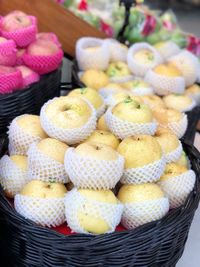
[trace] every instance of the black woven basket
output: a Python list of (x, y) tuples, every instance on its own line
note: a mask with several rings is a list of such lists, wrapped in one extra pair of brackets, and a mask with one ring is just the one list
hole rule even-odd
[[(149, 223), (134, 230), (129, 230), (96, 236), (78, 234), (65, 236), (50, 229), (39, 226), (29, 220), (25, 219), (16, 212), (10, 203), (5, 197), (1, 187), (0, 192), (0, 241), (1, 261), (6, 260), (6, 264), (0, 266), (7, 267), (67, 267), (159, 267), (174, 267), (181, 256), (187, 239), (189, 230), (195, 211), (198, 207), (200, 192), (200, 182), (199, 178), (200, 170), (199, 162), (200, 156), (197, 150), (191, 145), (184, 143), (183, 145), (191, 161), (192, 167), (195, 171), (197, 176), (195, 187), (188, 197), (184, 205), (179, 208), (172, 210), (161, 220)], [(7, 140), (2, 138), (1, 143), (1, 155), (3, 155), (7, 148)]]
[(17, 116), (24, 114), (39, 114), (42, 105), (48, 100), (56, 96), (60, 96), (61, 67), (55, 71), (45, 75), (41, 76), (40, 81), (32, 85), (28, 89), (20, 90), (10, 94), (0, 95), (0, 135), (7, 131), (7, 127), (12, 120)]

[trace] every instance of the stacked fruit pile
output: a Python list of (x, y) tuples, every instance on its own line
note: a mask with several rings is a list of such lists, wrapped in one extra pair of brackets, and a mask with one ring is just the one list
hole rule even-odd
[[(164, 78), (156, 89), (165, 94), (170, 90), (178, 89), (183, 91), (188, 72), (183, 73), (172, 63), (163, 63), (163, 58), (156, 49), (144, 44), (136, 50), (134, 45), (130, 50), (114, 41), (85, 38), (77, 42), (77, 58), (81, 71), (81, 79), (91, 87), (73, 89), (69, 95), (49, 100), (42, 108), (39, 116), (25, 114), (14, 119), (9, 128), (9, 154), (3, 156), (0, 162), (0, 181), (7, 197), (14, 198), (15, 209), (23, 216), (41, 225), (50, 227), (60, 225), (66, 222), (72, 231), (79, 233), (101, 234), (113, 232), (120, 222), (127, 229), (131, 229), (148, 222), (160, 219), (167, 214), (170, 208), (177, 208), (184, 203), (188, 195), (193, 189), (195, 182), (195, 173), (190, 168), (190, 164), (179, 139), (185, 132), (187, 125), (187, 116), (180, 111), (166, 107), (167, 102), (153, 94), (153, 88), (147, 82), (142, 80), (143, 74), (151, 72)], [(172, 87), (166, 87), (165, 79), (174, 82)], [(135, 79), (132, 72), (137, 72), (140, 78)], [(186, 63), (193, 64), (192, 58), (188, 57)], [(126, 62), (127, 51), (129, 68)], [(188, 64), (180, 64), (185, 68)], [(118, 63), (119, 57), (122, 62)]]
[(52, 33), (38, 33), (37, 22), (36, 17), (30, 16), (20, 11), (14, 11), (1, 18), (0, 23), (0, 94), (11, 93), (17, 90), (23, 89), (31, 84), (39, 81), (41, 75), (48, 73), (57, 69), (62, 62), (63, 54), (61, 47), (56, 35)]

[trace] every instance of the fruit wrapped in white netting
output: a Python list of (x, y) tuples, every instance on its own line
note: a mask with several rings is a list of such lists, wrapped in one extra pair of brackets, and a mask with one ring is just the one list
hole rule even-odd
[(110, 62), (117, 62), (119, 61), (126, 62), (127, 54), (128, 50), (127, 46), (121, 44), (121, 43), (114, 39), (107, 39), (104, 41), (108, 44), (108, 48), (110, 53)]
[(190, 52), (186, 50), (182, 50), (180, 53), (170, 58), (169, 59), (168, 61), (173, 64), (181, 71), (183, 75), (185, 80), (186, 86), (189, 86), (195, 83), (196, 79), (197, 80), (200, 67), (200, 64), (197, 57), (193, 54)]
[(62, 128), (57, 126), (51, 122), (46, 113), (46, 109), (49, 104), (50, 104), (58, 98), (53, 98), (55, 99), (50, 100), (43, 105), (41, 109), (40, 116), (40, 120), (42, 127), (49, 136), (53, 138), (57, 139), (70, 145), (73, 144), (79, 143), (85, 139), (95, 130), (96, 126), (96, 112), (93, 106), (88, 102), (90, 101), (83, 100), (87, 103), (91, 110), (91, 115), (88, 120), (83, 126), (76, 128)]
[(126, 121), (121, 119), (117, 117), (112, 114), (112, 109), (113, 107), (108, 108), (108, 109), (105, 114), (105, 118), (106, 124), (112, 133), (120, 139), (125, 139), (123, 138), (129, 137), (135, 135), (143, 134), (150, 135), (154, 135), (155, 131), (156, 133), (157, 123), (154, 121), (146, 123), (135, 123)]
[(26, 155), (28, 150), (29, 146), (34, 142), (40, 141), (42, 139), (38, 136), (34, 136), (28, 133), (27, 133), (18, 125), (17, 120), (25, 116), (27, 114), (16, 117), (9, 126), (8, 136), (9, 140), (9, 154), (12, 155)]
[(124, 204), (124, 210), (122, 216), (122, 221), (121, 221), (123, 226), (128, 229), (133, 229), (137, 227), (146, 223), (160, 219), (166, 215), (169, 210), (169, 202), (168, 198), (164, 197), (163, 198), (152, 200), (145, 201), (137, 203), (130, 203)]
[(123, 175), (120, 180), (121, 183), (126, 184), (139, 184), (143, 183), (154, 182), (158, 181), (164, 172), (166, 163), (165, 164), (165, 159), (163, 156), (162, 158), (149, 164), (142, 166), (143, 167), (129, 168), (125, 169)]
[(184, 113), (182, 119), (176, 122), (169, 122), (167, 125), (161, 124), (161, 127), (165, 128), (169, 128), (179, 139), (184, 135), (187, 129), (188, 123), (187, 115), (185, 114)]
[(170, 208), (175, 208), (181, 206), (185, 201), (191, 191), (193, 190), (196, 179), (196, 176), (194, 171), (192, 170), (188, 170), (188, 171), (177, 176), (172, 177), (166, 180), (161, 180), (157, 183), (165, 193), (166, 195), (169, 199), (170, 204)]
[[(129, 67), (129, 68), (133, 74), (140, 77), (144, 77), (146, 73), (149, 69), (151, 69), (162, 62), (162, 58), (160, 54), (158, 53), (156, 49), (147, 43), (137, 43), (135, 44), (134, 44), (129, 48), (127, 56), (127, 63)], [(134, 59), (134, 54), (141, 50), (149, 50), (153, 55), (153, 59), (151, 63), (152, 64), (141, 64), (138, 60)]]
[(104, 99), (105, 100), (108, 96), (118, 93), (122, 93), (126, 90), (114, 87), (112, 87), (112, 85), (108, 88), (100, 88), (98, 91), (98, 92)]
[(6, 155), (5, 155), (1, 158), (0, 163), (0, 183), (5, 191), (11, 196), (13, 196), (20, 192), (27, 182), (27, 171), (21, 169)]
[(123, 205), (119, 203), (117, 204), (108, 203), (92, 200), (85, 197), (78, 192), (76, 188), (67, 193), (65, 197), (65, 213), (67, 222), (70, 228), (75, 232), (79, 233), (92, 234), (82, 227), (80, 222), (82, 217), (88, 217), (88, 221), (91, 218), (95, 219), (97, 222), (107, 224), (107, 229), (106, 233), (110, 233), (115, 231), (116, 226), (120, 223), (123, 210)]
[(130, 89), (130, 91), (133, 95), (138, 96), (149, 95), (153, 95), (154, 93), (153, 88), (149, 87), (140, 87), (138, 88)]
[(181, 50), (179, 46), (175, 43), (171, 41), (166, 41), (168, 42), (162, 43), (162, 44), (158, 46), (160, 47), (156, 46), (156, 50), (160, 53), (164, 60), (167, 60), (168, 58), (178, 54)]
[(161, 95), (167, 95), (171, 93), (181, 94), (184, 92), (185, 88), (185, 82), (184, 78), (180, 76), (174, 77), (170, 77), (162, 75), (156, 73), (152, 70), (150, 70), (146, 73), (145, 78), (145, 80), (153, 87), (156, 94)]
[(40, 151), (37, 147), (37, 143), (33, 143), (30, 147), (28, 151), (28, 179), (31, 180), (40, 180), (46, 182), (52, 182), (65, 183), (69, 182), (69, 179), (64, 167), (64, 164), (61, 163), (51, 158)]
[(170, 152), (165, 154), (165, 160), (167, 164), (173, 162), (175, 162), (179, 160), (183, 151), (183, 148), (181, 143), (179, 140), (179, 144), (178, 147), (174, 150)]
[(123, 83), (124, 83), (129, 81), (133, 79), (133, 76), (131, 75), (127, 75), (125, 76), (111, 77), (109, 78), (110, 82), (115, 83), (120, 83), (118, 84)]
[(193, 93), (191, 92), (192, 93), (187, 92), (187, 94), (192, 100), (193, 98), (193, 102), (194, 100), (197, 106), (198, 105), (200, 104), (200, 92)]
[(19, 194), (18, 193), (15, 197), (14, 201), (14, 205), (17, 212), (27, 219), (29, 219), (40, 225), (45, 226), (52, 227), (58, 226), (64, 223), (65, 221), (65, 213), (64, 198), (45, 198), (32, 197)]
[(64, 164), (66, 171), (75, 187), (81, 188), (98, 189), (110, 189), (114, 188), (117, 183), (120, 179), (123, 173), (124, 167), (124, 158), (118, 154), (116, 160), (105, 160), (95, 159), (89, 156), (88, 157), (84, 157), (76, 153), (73, 148), (70, 148), (66, 151)]
[[(103, 100), (103, 104), (96, 110), (96, 117), (98, 118), (102, 116), (106, 109), (106, 104), (105, 106), (104, 100)], [(102, 98), (103, 99), (103, 96)]]
[(78, 40), (76, 44), (76, 58), (78, 62), (79, 69), (84, 71), (90, 69), (104, 70), (107, 69), (109, 62), (110, 57), (110, 53), (107, 42), (103, 40), (97, 38), (89, 37), (83, 37)]

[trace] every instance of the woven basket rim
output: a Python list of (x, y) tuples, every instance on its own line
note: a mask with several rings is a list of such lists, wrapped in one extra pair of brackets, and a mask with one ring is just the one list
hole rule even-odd
[[(178, 208), (171, 210), (166, 216), (159, 220), (145, 224), (136, 228), (132, 230), (126, 230), (118, 232), (114, 232), (109, 234), (103, 234), (96, 236), (85, 234), (80, 234), (76, 233), (72, 235), (65, 235), (56, 231), (52, 229), (40, 226), (30, 220), (25, 218), (19, 214), (17, 212), (12, 206), (9, 201), (4, 195), (2, 187), (0, 186), (1, 205), (4, 210), (4, 213), (12, 217), (17, 222), (11, 221), (14, 223), (21, 225), (27, 230), (30, 228), (29, 230), (41, 231), (41, 235), (47, 233), (53, 238), (62, 238), (74, 241), (79, 240), (79, 245), (83, 244), (88, 241), (92, 242), (92, 241), (96, 242), (102, 238), (102, 237), (109, 236), (109, 238), (117, 237), (123, 237), (131, 235), (131, 236), (139, 234), (142, 236), (157, 231), (164, 229), (166, 226), (169, 227), (173, 226), (175, 220), (177, 221), (182, 219), (184, 216), (194, 212), (198, 205), (200, 197), (200, 168), (199, 164), (200, 158), (200, 154), (196, 148), (192, 145), (182, 140), (183, 145), (185, 150), (188, 151), (189, 149), (189, 157), (192, 164), (195, 168), (196, 177), (196, 181), (194, 190), (190, 193), (186, 200), (184, 204)], [(0, 142), (5, 144), (7, 143), (7, 139), (4, 137)], [(191, 153), (196, 158), (195, 160), (191, 157)], [(81, 238), (82, 242), (80, 242), (79, 238)]]

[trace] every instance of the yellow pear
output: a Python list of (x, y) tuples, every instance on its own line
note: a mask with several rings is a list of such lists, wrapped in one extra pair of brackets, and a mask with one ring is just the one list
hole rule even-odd
[(165, 105), (163, 101), (159, 96), (153, 95), (144, 95), (146, 96), (141, 96), (142, 100), (143, 98), (144, 103), (145, 103), (149, 105), (151, 109), (160, 108), (165, 108)]
[(117, 148), (119, 144), (119, 140), (115, 135), (110, 132), (101, 130), (95, 130), (88, 139), (83, 142), (95, 143), (99, 143), (107, 145), (113, 148), (113, 149), (117, 149)]
[(125, 168), (135, 168), (144, 166), (160, 159), (161, 159), (162, 155), (162, 151), (161, 147), (155, 137), (154, 137), (147, 135), (136, 135), (136, 136), (125, 138), (119, 145), (117, 150), (125, 159)]
[(165, 170), (164, 174), (161, 176), (160, 181), (164, 181), (187, 172), (187, 168), (185, 166), (174, 163), (169, 163), (171, 164), (167, 164)]
[(159, 199), (164, 197), (164, 194), (160, 187), (158, 185), (151, 183), (145, 183), (143, 184), (127, 185), (123, 185), (120, 189), (118, 194), (118, 198), (123, 204), (130, 203), (137, 203), (146, 201), (150, 200)]
[(85, 204), (83, 209), (79, 209), (78, 212), (78, 218), (80, 225), (85, 231), (96, 234), (102, 234), (108, 231), (109, 231), (110, 227), (106, 221), (98, 211), (96, 205), (93, 208), (91, 200), (92, 201), (109, 204), (116, 204), (117, 206), (118, 201), (117, 199), (111, 190), (99, 190), (83, 189), (79, 189), (78, 191), (86, 200)]
[(41, 138), (46, 138), (47, 136), (47, 135), (42, 128), (40, 122), (40, 120), (39, 116), (35, 115), (31, 115), (25, 114), (27, 115), (21, 116), (17, 119), (17, 124), (22, 130), (28, 134), (32, 135), (33, 136), (37, 136)]
[(182, 76), (182, 74), (179, 69), (174, 66), (175, 65), (168, 63), (164, 63), (166, 64), (161, 64), (157, 66), (153, 69), (156, 74), (157, 72), (157, 74), (169, 77), (178, 77)]
[(170, 94), (164, 97), (163, 96), (163, 100), (167, 108), (176, 109), (174, 110), (182, 111), (188, 107), (192, 104), (192, 99), (188, 96), (185, 94), (186, 95)]
[(130, 75), (131, 73), (129, 69), (127, 64), (123, 62), (119, 62), (121, 61), (118, 62), (110, 63), (106, 72), (106, 73), (110, 78), (117, 77), (121, 77)]
[(109, 79), (107, 75), (102, 71), (98, 70), (91, 69), (86, 71), (85, 71), (81, 77), (81, 80), (87, 87), (92, 88), (97, 90), (104, 87), (109, 83)]
[(105, 119), (105, 114), (103, 114), (99, 119), (97, 123), (97, 128), (98, 130), (109, 131), (109, 130), (106, 124)]
[(136, 123), (142, 123), (151, 122), (153, 119), (152, 113), (149, 107), (145, 104), (141, 104), (133, 100), (132, 98), (128, 97), (124, 100), (124, 101), (117, 104), (112, 110), (113, 115), (125, 121)]
[(18, 155), (12, 155), (11, 157), (10, 155), (10, 159), (15, 163), (15, 165), (23, 171), (26, 171), (28, 166), (28, 160), (26, 156)]
[(62, 142), (52, 138), (48, 138), (41, 140), (37, 145), (37, 147), (42, 153), (58, 162), (62, 164), (64, 164), (64, 159), (65, 153), (69, 146)]
[(175, 150), (179, 145), (179, 141), (176, 135), (169, 133), (164, 133), (160, 134), (156, 134), (155, 139), (156, 137), (156, 139), (160, 145), (164, 153), (165, 154), (169, 153)]
[(107, 145), (100, 143), (82, 143), (75, 148), (75, 153), (83, 157), (88, 157), (93, 158), (99, 160), (116, 160), (118, 157), (118, 155), (116, 151), (111, 147)]
[(95, 109), (99, 109), (103, 104), (103, 100), (101, 96), (99, 95), (97, 91), (91, 88), (78, 88), (73, 90), (67, 95), (72, 96), (77, 96), (86, 98), (94, 107)]
[(66, 96), (64, 97), (60, 97), (55, 99), (47, 105), (45, 112), (51, 123), (52, 123), (58, 127), (61, 128), (65, 129), (76, 128), (83, 126), (88, 120), (91, 115), (91, 109), (88, 105), (83, 99), (79, 97), (70, 96)]
[(188, 168), (188, 160), (185, 152), (183, 151), (181, 155), (181, 156), (178, 161), (174, 162), (177, 164), (185, 167)]
[(32, 181), (25, 185), (20, 194), (25, 196), (42, 198), (46, 199), (47, 198), (63, 198), (65, 194), (67, 191), (66, 187), (63, 184), (59, 183), (49, 183), (37, 180), (32, 180)]
[(147, 65), (151, 64), (150, 65), (154, 62), (155, 57), (154, 59), (154, 54), (151, 50), (147, 49), (140, 49), (142, 50), (138, 50), (135, 54), (134, 52), (134, 60), (141, 64)]

